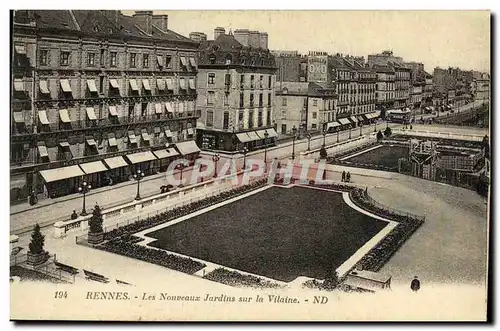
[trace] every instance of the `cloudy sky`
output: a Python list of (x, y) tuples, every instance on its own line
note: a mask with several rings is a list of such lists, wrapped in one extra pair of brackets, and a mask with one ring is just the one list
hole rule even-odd
[[(269, 36), (269, 49), (296, 50), (303, 53), (313, 50), (364, 56), (386, 50), (393, 50), (394, 54), (402, 57), (406, 61), (416, 61), (423, 62), (427, 71), (431, 72), (435, 66), (446, 67), (450, 66), (485, 71), (490, 70), (490, 13), (486, 11), (213, 11), (154, 11), (155, 14), (169, 14), (169, 28), (186, 36), (193, 31), (205, 32), (209, 39), (213, 39), (213, 29), (218, 26), (234, 29), (245, 28), (267, 32)], [(125, 15), (132, 13), (124, 10)]]

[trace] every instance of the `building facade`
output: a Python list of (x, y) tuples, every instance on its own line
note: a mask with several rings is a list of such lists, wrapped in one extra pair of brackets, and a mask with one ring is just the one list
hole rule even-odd
[(298, 130), (300, 128), (306, 128), (307, 126), (309, 100), (308, 96), (309, 90), (309, 83), (305, 82), (283, 82), (276, 85), (276, 112), (277, 132), (282, 135), (287, 135), (291, 134), (294, 127)]
[[(274, 116), (276, 73), (276, 65), (275, 58), (269, 51), (267, 45), (267, 34), (246, 30), (236, 30), (232, 33), (226, 34), (224, 28), (215, 28), (214, 33), (214, 40), (210, 40), (200, 43), (197, 88), (198, 95), (197, 106), (199, 113), (197, 142), (203, 149), (230, 152), (241, 151), (245, 146), (250, 150), (257, 149), (273, 143), (277, 134), (275, 128), (276, 124)], [(269, 137), (265, 139), (264, 134), (267, 129)]]
[(376, 109), (390, 109), (394, 107), (395, 95), (395, 73), (394, 68), (386, 65), (375, 65), (371, 68), (376, 72), (377, 76), (376, 91)]
[(170, 161), (181, 155), (194, 154), (200, 149), (192, 145), (195, 134), (196, 116), (194, 107), (196, 98), (195, 82), (197, 70), (197, 51), (198, 44), (168, 29), (168, 17), (147, 11), (136, 12), (135, 16), (124, 16), (118, 11), (60, 11), (47, 10), (43, 11), (16, 11), (13, 18), (11, 136), (11, 192), (14, 200), (23, 200), (33, 191), (41, 197), (55, 197), (78, 192), (79, 185), (85, 181), (96, 187), (129, 180), (133, 172), (140, 170), (149, 175), (165, 170)]
[(403, 59), (400, 57), (394, 56), (393, 52), (389, 50), (386, 50), (381, 53), (377, 54), (371, 54), (367, 56), (367, 62), (370, 67), (377, 65), (382, 66), (386, 65), (390, 62), (401, 64), (403, 63)]
[(394, 62), (389, 62), (389, 65), (394, 68), (395, 74), (395, 97), (394, 108), (405, 108), (410, 106), (410, 92), (411, 88), (410, 79), (410, 69), (402, 64)]
[(275, 57), (277, 69), (276, 78), (278, 84), (282, 82), (307, 82), (307, 57), (301, 55), (296, 51), (270, 51)]

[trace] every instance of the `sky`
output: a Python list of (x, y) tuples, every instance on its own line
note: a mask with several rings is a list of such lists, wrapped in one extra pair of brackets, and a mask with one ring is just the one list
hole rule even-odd
[[(340, 53), (361, 56), (378, 53), (384, 50), (392, 50), (395, 56), (400, 56), (405, 61), (414, 61), (424, 63), (426, 71), (431, 72), (436, 67), (446, 68), (450, 66), (469, 70), (490, 71), (490, 13), (486, 11), (240, 11), (154, 11), (154, 14), (167, 14), (169, 18), (169, 29), (186, 36), (192, 31), (206, 32), (208, 39), (213, 39), (213, 29), (218, 26), (225, 27), (226, 31), (245, 28), (269, 33), (269, 48), (273, 50), (296, 50), (304, 54), (311, 50), (327, 52), (331, 54)], [(127, 15), (134, 12), (124, 11)]]

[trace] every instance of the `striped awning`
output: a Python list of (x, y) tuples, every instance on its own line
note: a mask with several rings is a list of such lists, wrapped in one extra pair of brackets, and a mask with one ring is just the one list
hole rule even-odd
[(173, 90), (174, 88), (173, 80), (171, 78), (167, 78), (166, 81), (168, 91), (169, 90)]
[(138, 91), (139, 89), (137, 83), (138, 82), (134, 79), (130, 79), (129, 82), (130, 86), (133, 91)]
[(249, 131), (251, 132), (247, 132), (247, 134), (249, 137), (250, 141), (254, 141), (262, 139), (256, 134), (256, 132), (254, 131)]
[(90, 92), (97, 93), (97, 88), (95, 82), (95, 80), (87, 80), (87, 85)]
[(167, 111), (168, 112), (172, 113), (174, 112), (173, 109), (172, 104), (170, 102), (166, 102), (165, 104)]
[(148, 79), (143, 79), (142, 81), (144, 89), (149, 91), (151, 90), (150, 86), (149, 81)]
[(274, 128), (271, 128), (267, 130), (269, 135), (269, 139), (270, 138), (278, 137), (278, 134)]
[(63, 92), (70, 93), (72, 92), (69, 80), (67, 79), (61, 79), (60, 82), (61, 87), (63, 91)]
[(352, 122), (353, 121), (355, 123), (359, 122), (358, 121), (358, 120), (355, 116), (351, 116), (350, 118)]
[(197, 66), (195, 58), (191, 57), (189, 58), (190, 64), (192, 67), (196, 67)]
[(329, 130), (331, 128), (339, 127), (340, 125), (340, 123), (338, 122), (329, 122), (331, 123), (327, 123), (327, 130)]
[(187, 61), (185, 57), (180, 57), (181, 64), (186, 67), (187, 65)]

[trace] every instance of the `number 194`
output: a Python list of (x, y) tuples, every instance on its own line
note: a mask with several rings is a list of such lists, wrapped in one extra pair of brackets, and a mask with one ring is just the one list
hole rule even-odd
[(67, 292), (65, 291), (56, 291), (55, 294), (55, 298), (58, 299), (63, 299), (67, 298)]

